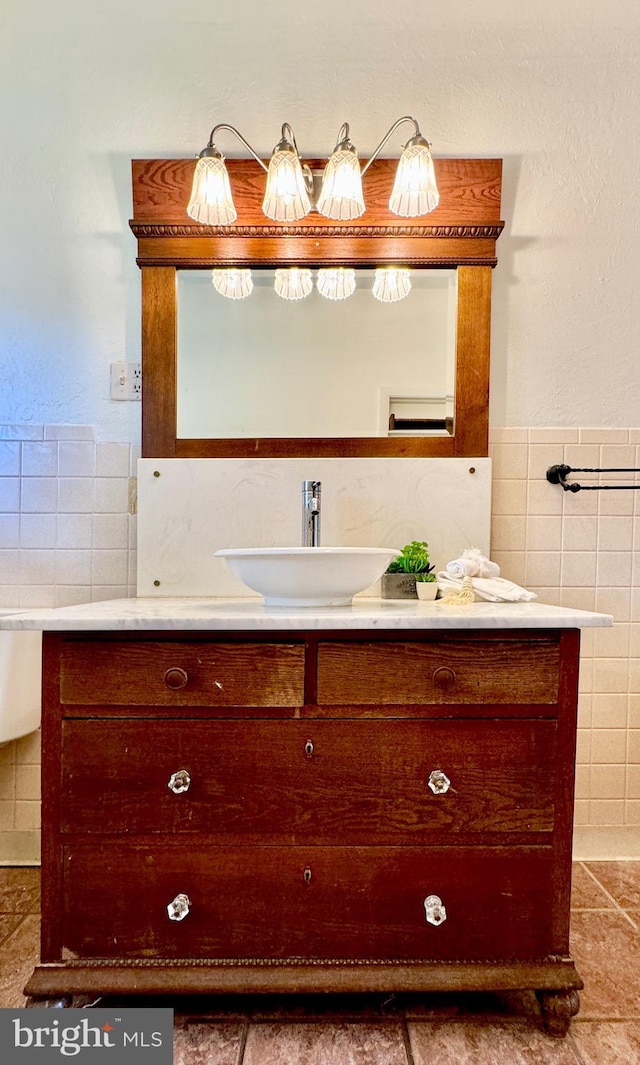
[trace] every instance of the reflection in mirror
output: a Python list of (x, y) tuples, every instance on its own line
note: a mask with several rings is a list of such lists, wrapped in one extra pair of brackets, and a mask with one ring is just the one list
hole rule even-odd
[(364, 437), (411, 435), (449, 435), (453, 429), (456, 334), (457, 272), (454, 268), (411, 270), (411, 290), (405, 299), (386, 304), (372, 297), (375, 269), (357, 269), (355, 294), (339, 301), (324, 298), (317, 289), (317, 270), (313, 271), (313, 288), (306, 298), (293, 301), (280, 298), (274, 290), (274, 270), (253, 270), (253, 291), (244, 299), (225, 298), (213, 287), (211, 270), (178, 270), (178, 385), (177, 434), (179, 438)]

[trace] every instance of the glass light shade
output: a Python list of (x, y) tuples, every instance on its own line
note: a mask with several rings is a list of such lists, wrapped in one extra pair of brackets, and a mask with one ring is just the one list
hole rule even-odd
[(243, 299), (250, 295), (253, 289), (253, 284), (250, 268), (226, 268), (224, 269), (213, 269), (212, 274), (212, 283), (217, 292), (224, 297), (236, 300)]
[(344, 221), (360, 217), (365, 212), (360, 166), (356, 152), (351, 148), (337, 148), (329, 158), (324, 171), (320, 196), (317, 205), (318, 212), (327, 218)]
[(378, 301), (389, 303), (404, 299), (409, 293), (411, 289), (410, 270), (406, 268), (385, 267), (376, 269), (372, 294)]
[(265, 216), (280, 222), (296, 221), (308, 214), (311, 208), (299, 158), (294, 150), (287, 149), (276, 149), (270, 160), (262, 209)]
[(323, 268), (318, 270), (317, 281), (317, 287), (320, 294), (325, 298), (332, 300), (344, 300), (351, 296), (356, 288), (355, 270), (351, 268)]
[(205, 225), (220, 226), (232, 224), (237, 218), (237, 213), (232, 197), (227, 170), (222, 155), (200, 156), (196, 165), (190, 198), (186, 213), (196, 221)]
[(274, 285), (277, 295), (284, 299), (291, 300), (299, 300), (308, 296), (311, 292), (313, 287), (312, 274), (309, 268), (278, 268), (275, 273), (275, 280)]
[(427, 142), (420, 140), (417, 144), (409, 142), (403, 151), (398, 164), (394, 184), (389, 202), (389, 209), (397, 215), (404, 217), (415, 217), (426, 214), (433, 210), (439, 203), (439, 194), (436, 182), (433, 160)]

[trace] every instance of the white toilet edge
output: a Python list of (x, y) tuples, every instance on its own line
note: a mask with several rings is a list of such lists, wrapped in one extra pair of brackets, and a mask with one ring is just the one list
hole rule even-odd
[[(39, 631), (0, 631), (0, 745), (32, 733), (39, 728), (41, 719), (41, 657), (42, 635)], [(10, 607), (0, 607), (0, 616), (21, 612), (28, 608)]]

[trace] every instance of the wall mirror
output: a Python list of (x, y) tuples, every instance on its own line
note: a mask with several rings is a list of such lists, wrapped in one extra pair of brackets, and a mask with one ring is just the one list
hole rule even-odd
[(276, 269), (254, 270), (241, 278), (252, 292), (243, 298), (230, 298), (214, 289), (211, 270), (182, 270), (178, 272), (177, 403), (177, 434), (179, 438), (317, 438), (390, 436), (394, 434), (444, 435), (453, 433), (457, 288), (456, 270), (415, 270), (402, 277), (409, 292), (399, 300), (387, 303), (373, 296), (377, 270), (365, 267), (345, 276), (356, 287), (349, 297), (338, 300), (323, 297), (327, 275), (316, 270), (301, 275), (310, 291), (303, 298), (289, 299), (278, 296)]
[[(331, 222), (314, 213), (297, 223), (271, 223), (261, 214), (263, 172), (255, 161), (229, 161), (239, 217), (233, 226), (215, 227), (196, 224), (186, 214), (194, 160), (133, 160), (133, 230), (138, 240), (138, 263), (142, 270), (143, 457), (481, 456), (487, 454), (491, 275), (500, 229), (501, 160), (435, 160), (441, 203), (428, 217), (402, 220), (387, 210), (393, 160), (376, 160), (365, 176), (366, 213), (355, 223)], [(378, 302), (371, 294), (376, 269), (383, 266), (410, 267), (411, 291), (405, 299), (391, 305)], [(349, 266), (355, 270), (356, 290), (347, 301), (325, 300), (318, 291), (319, 271), (329, 266)], [(275, 270), (290, 266), (311, 270), (312, 292), (302, 301), (281, 300), (274, 292)], [(250, 267), (253, 290), (245, 300), (224, 298), (212, 286), (212, 269)]]

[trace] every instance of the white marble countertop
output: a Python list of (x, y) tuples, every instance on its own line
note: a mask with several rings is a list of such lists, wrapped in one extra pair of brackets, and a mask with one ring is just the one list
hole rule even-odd
[(120, 599), (53, 609), (36, 609), (0, 617), (0, 629), (56, 631), (127, 631), (190, 630), (284, 631), (291, 630), (390, 629), (400, 630), (423, 629), (570, 628), (602, 627), (614, 624), (611, 615), (554, 606), (537, 602), (499, 603), (478, 602), (469, 606), (445, 606), (442, 600), (433, 602), (386, 600), (364, 597), (345, 607), (298, 608), (266, 607), (261, 599), (183, 598), (142, 598)]

